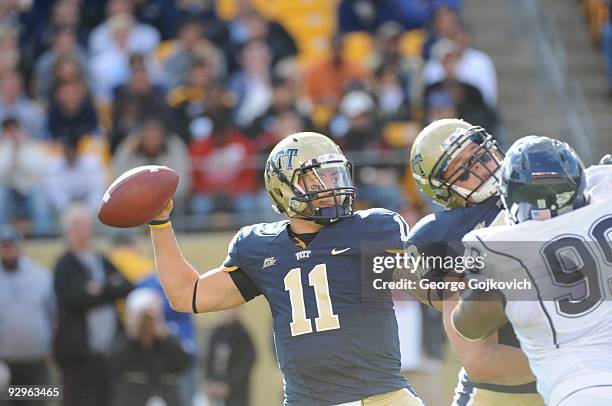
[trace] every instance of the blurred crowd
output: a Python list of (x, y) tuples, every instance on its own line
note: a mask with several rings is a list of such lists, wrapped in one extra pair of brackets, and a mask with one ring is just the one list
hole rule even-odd
[[(267, 154), (278, 140), (294, 131), (315, 130), (329, 134), (342, 146), (359, 169), (355, 175), (361, 206), (380, 206), (404, 212), (410, 220), (424, 207), (405, 169), (410, 142), (421, 127), (434, 119), (458, 116), (498, 134), (496, 71), (488, 55), (471, 47), (471, 34), (461, 21), (461, 0), (366, 0), (270, 2), (243, 0), (2, 0), (0, 4), (0, 224), (12, 223), (29, 236), (57, 235), (58, 215), (76, 200), (96, 209), (107, 185), (122, 172), (138, 165), (161, 164), (176, 169), (181, 178), (175, 204), (177, 215), (192, 216), (184, 224), (197, 229), (213, 226), (214, 213), (230, 213), (230, 221), (242, 223), (275, 218), (263, 189), (261, 170)], [(322, 24), (331, 18), (330, 31), (313, 45), (312, 25)], [(271, 17), (270, 4), (288, 15)], [(295, 25), (301, 14), (307, 22)]]
[(67, 208), (60, 221), (67, 248), (55, 261), (52, 272), (33, 261), (22, 250), (22, 236), (11, 226), (0, 227), (0, 348), (0, 406), (59, 404), (38, 400), (20, 400), (13, 402), (6, 397), (6, 385), (46, 385), (61, 386), (61, 404), (68, 406), (193, 406), (199, 397), (206, 396), (209, 405), (244, 406), (249, 405), (249, 381), (255, 358), (254, 344), (234, 310), (221, 313), (219, 325), (208, 329), (208, 338), (202, 342), (191, 315), (172, 310), (164, 294), (152, 260), (141, 252), (131, 236), (119, 235), (113, 248), (106, 253), (99, 252), (93, 245), (93, 223), (91, 210), (82, 202)]

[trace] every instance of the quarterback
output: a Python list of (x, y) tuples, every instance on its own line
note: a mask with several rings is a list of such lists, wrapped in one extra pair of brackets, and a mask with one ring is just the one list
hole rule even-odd
[[(426, 257), (463, 257), (462, 237), (472, 230), (496, 225), (501, 219), (502, 206), (499, 196), (499, 168), (504, 155), (491, 136), (482, 128), (458, 119), (442, 119), (432, 123), (421, 131), (413, 145), (411, 156), (411, 170), (420, 189), (447, 210), (429, 215), (418, 222), (409, 233), (407, 251)], [(523, 406), (544, 405), (543, 400), (537, 393), (534, 377), (510, 323), (480, 342), (471, 342), (458, 335), (450, 325), (450, 315), (457, 303), (457, 292), (460, 287), (466, 288), (468, 281), (456, 278), (464, 274), (434, 267), (422, 269), (420, 282), (438, 280), (429, 291), (429, 304), (442, 310), (444, 326), (450, 342), (462, 365), (453, 401), (454, 406), (478, 405)]]
[(277, 359), (284, 376), (285, 405), (383, 405), (388, 406), (423, 405), (400, 373), (400, 354), (396, 320), (390, 295), (386, 300), (363, 300), (361, 286), (361, 265), (362, 241), (376, 241), (383, 251), (404, 250), (408, 227), (398, 214), (381, 208), (354, 212), (355, 190), (352, 177), (352, 167), (337, 145), (327, 137), (317, 133), (305, 132), (287, 136), (271, 152), (264, 171), (265, 185), (274, 208), (288, 216), (289, 220), (243, 227), (231, 241), (225, 261), (218, 269), (199, 275), (182, 256), (168, 218), (171, 206), (150, 226), (157, 268), (167, 297), (176, 311), (209, 312), (236, 307), (260, 295), (265, 297), (271, 309)]
[(585, 170), (579, 157), (567, 144), (546, 137), (528, 136), (517, 141), (509, 150), (502, 166), (501, 185), (502, 200), (512, 225), (476, 230), (465, 237), (466, 252), (485, 253), (487, 259), (482, 274), (473, 277), (494, 277), (504, 280), (525, 277), (532, 281), (534, 288), (521, 297), (505, 290), (495, 292), (467, 291), (452, 315), (453, 327), (468, 340), (480, 339), (510, 321), (515, 330), (537, 380), (537, 388), (548, 404), (555, 406), (612, 405), (612, 305), (611, 301), (612, 257), (610, 238), (612, 231), (612, 201), (610, 194), (612, 183), (612, 165), (595, 165)]

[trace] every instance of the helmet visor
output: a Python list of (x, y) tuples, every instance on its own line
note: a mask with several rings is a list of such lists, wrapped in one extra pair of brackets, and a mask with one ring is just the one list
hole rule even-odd
[(307, 203), (307, 209), (301, 214), (308, 218), (330, 219), (346, 217), (352, 214), (353, 199), (355, 194), (355, 189), (353, 184), (352, 167), (346, 160), (335, 160), (321, 163), (317, 162), (305, 165), (295, 172), (292, 182), (295, 188), (299, 192), (294, 199), (298, 201)]

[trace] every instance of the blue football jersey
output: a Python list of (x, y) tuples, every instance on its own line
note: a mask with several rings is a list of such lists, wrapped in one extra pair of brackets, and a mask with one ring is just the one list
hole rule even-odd
[[(443, 211), (431, 214), (422, 219), (409, 231), (408, 244), (416, 246), (419, 253), (425, 256), (434, 257), (438, 256), (442, 257), (464, 255), (463, 246), (461, 241), (464, 236), (475, 229), (490, 226), (502, 211), (502, 204), (498, 197), (492, 197), (476, 206)], [(465, 389), (471, 389), (475, 387), (506, 393), (536, 393), (534, 384), (520, 385), (516, 387), (490, 384), (473, 384), (464, 372), (460, 378)], [(506, 323), (498, 332), (498, 343), (519, 348), (520, 344), (510, 323)], [(427, 276), (434, 278), (443, 274), (440, 270), (433, 269)]]
[(384, 209), (372, 209), (358, 212), (354, 216), (323, 228), (305, 248), (295, 244), (287, 233), (288, 221), (242, 227), (232, 241), (223, 267), (230, 272), (239, 269), (244, 272), (269, 303), (273, 317), (273, 326), (277, 358), (284, 376), (286, 405), (329, 405), (353, 401), (408, 387), (400, 372), (400, 354), (397, 324), (390, 295), (384, 300), (364, 301), (361, 286), (361, 258), (364, 242), (376, 242), (376, 246), (382, 250), (404, 248), (407, 240), (408, 226), (398, 214)]

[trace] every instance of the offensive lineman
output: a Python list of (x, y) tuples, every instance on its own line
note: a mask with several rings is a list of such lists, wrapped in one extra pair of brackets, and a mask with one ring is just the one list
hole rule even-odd
[[(418, 222), (409, 233), (409, 246), (414, 246), (420, 255), (430, 257), (463, 256), (463, 246), (460, 242), (464, 235), (475, 229), (495, 225), (501, 218), (502, 207), (499, 197), (498, 182), (499, 168), (503, 155), (490, 135), (483, 129), (458, 119), (442, 119), (434, 122), (423, 129), (413, 144), (411, 156), (411, 170), (422, 191), (447, 210), (429, 215)], [(458, 335), (450, 325), (450, 315), (457, 303), (455, 298), (446, 296), (444, 301), (440, 302), (438, 297), (448, 293), (429, 290), (429, 304), (442, 310), (445, 329), (450, 342), (462, 365), (453, 401), (455, 406), (476, 405), (487, 406), (491, 405), (528, 406), (543, 405), (543, 400), (537, 393), (535, 380), (513, 330), (509, 323), (483, 341), (470, 342)], [(444, 275), (442, 270), (432, 269), (421, 277), (442, 280)]]

